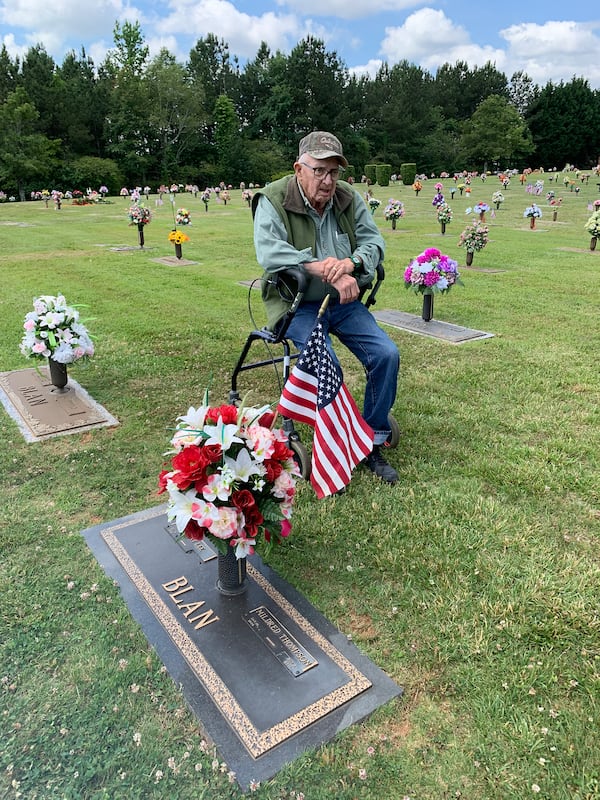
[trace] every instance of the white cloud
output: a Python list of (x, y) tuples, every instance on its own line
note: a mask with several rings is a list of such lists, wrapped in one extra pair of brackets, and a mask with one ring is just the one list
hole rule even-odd
[(424, 0), (329, 0), (326, 4), (321, 0), (278, 0), (278, 4), (287, 6), (302, 15), (312, 14), (316, 16), (334, 17), (344, 19), (357, 19), (371, 16), (381, 12), (395, 12), (421, 5)]
[(459, 60), (466, 62), (471, 67), (482, 66), (489, 61), (495, 64), (500, 70), (505, 59), (504, 51), (487, 46), (480, 46), (472, 43), (468, 32), (461, 26), (454, 24), (442, 11), (426, 8), (412, 13), (402, 26), (385, 29), (386, 35), (381, 44), (380, 52), (391, 65), (405, 59), (411, 63), (415, 63), (432, 72), (445, 63), (453, 64)]
[(160, 23), (160, 32), (191, 36), (197, 39), (211, 33), (228, 44), (230, 52), (244, 58), (254, 58), (261, 42), (266, 41), (273, 52), (279, 49), (286, 51), (310, 29), (310, 21), (306, 26), (293, 15), (277, 15), (270, 11), (259, 16), (251, 16), (237, 10), (235, 6), (226, 0), (184, 0), (173, 4), (174, 11)]
[(600, 66), (597, 55), (600, 51), (600, 38), (594, 30), (600, 28), (600, 24), (577, 23), (572, 21), (550, 21), (541, 25), (530, 23), (514, 25), (500, 31), (500, 35), (508, 42), (506, 57), (510, 68), (509, 78), (516, 70), (522, 70), (536, 83), (544, 85), (551, 80), (555, 83), (562, 81), (569, 82), (574, 76), (586, 78), (592, 87), (600, 87)]
[(357, 77), (366, 76), (374, 78), (384, 62), (380, 59), (371, 59), (364, 65), (354, 66), (349, 68), (349, 72), (357, 76)]
[(454, 64), (458, 61), (464, 61), (472, 68), (491, 62), (510, 79), (514, 72), (523, 71), (536, 83), (542, 86), (551, 80), (556, 83), (562, 80), (568, 83), (574, 76), (586, 78), (592, 88), (600, 87), (600, 64), (597, 55), (600, 50), (600, 38), (596, 33), (600, 23), (578, 23), (570, 21), (551, 21), (543, 24), (525, 23), (513, 25), (500, 31), (500, 36), (508, 43), (505, 49), (472, 42), (470, 35), (462, 26), (457, 25), (440, 10), (424, 8), (409, 15), (402, 26), (386, 28), (379, 52), (391, 66), (404, 59), (417, 64), (433, 73), (444, 63)]
[[(124, 6), (122, 0), (95, 0), (89, 4), (79, 0), (15, 0), (5, 0), (0, 5), (0, 22), (15, 28), (23, 28), (32, 31), (26, 35), (31, 39), (37, 36), (46, 44), (51, 39), (59, 41), (69, 40), (75, 31), (82, 40), (95, 36), (111, 35), (115, 21), (123, 16)], [(140, 16), (135, 9), (131, 9), (135, 16)]]

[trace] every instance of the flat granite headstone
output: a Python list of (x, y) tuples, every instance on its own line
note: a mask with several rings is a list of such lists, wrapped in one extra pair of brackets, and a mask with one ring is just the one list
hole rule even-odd
[(180, 266), (195, 265), (199, 263), (197, 261), (189, 260), (182, 258), (180, 259), (175, 256), (167, 256), (159, 258), (152, 259), (155, 263), (159, 263), (171, 266)]
[(247, 592), (236, 596), (224, 596), (217, 588), (217, 554), (208, 541), (197, 543), (180, 538), (168, 523), (164, 505), (82, 531), (83, 536), (105, 572), (119, 583), (125, 602), (198, 719), (204, 734), (210, 738), (244, 790), (253, 780), (264, 781), (273, 777), (282, 767), (306, 751), (332, 739), (340, 731), (366, 717), (378, 707), (402, 694), (402, 689), (368, 659), (314, 607), (254, 554), (247, 561)]
[(0, 373), (0, 400), (8, 414), (14, 419), (26, 440), (32, 442), (58, 435), (83, 432), (97, 427), (114, 426), (120, 423), (99, 404), (69, 375), (67, 391), (57, 392), (52, 385), (48, 373), (48, 369), (45, 365), (38, 370), (33, 368), (11, 372)]
[(455, 344), (459, 344), (468, 341), (491, 338), (494, 334), (465, 327), (435, 320), (425, 321), (419, 316), (399, 311), (386, 309), (379, 311), (372, 311), (373, 315), (379, 322), (417, 334), (434, 337)]

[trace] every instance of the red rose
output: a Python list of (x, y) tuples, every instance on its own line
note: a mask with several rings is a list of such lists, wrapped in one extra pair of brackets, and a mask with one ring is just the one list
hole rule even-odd
[(276, 412), (270, 411), (264, 414), (259, 418), (258, 423), (259, 425), (270, 429), (276, 417)]
[(216, 424), (220, 416), (224, 424), (233, 424), (237, 423), (238, 413), (238, 408), (234, 405), (224, 405), (209, 409), (206, 415), (206, 420)]
[(231, 495), (232, 504), (244, 514), (245, 528), (248, 538), (255, 538), (258, 532), (258, 526), (265, 520), (256, 503), (254, 497), (249, 490), (243, 489), (235, 492)]
[(220, 445), (216, 444), (212, 445), (207, 445), (202, 448), (202, 451), (206, 460), (207, 464), (211, 463), (215, 463), (221, 459), (222, 453), (222, 449)]
[(184, 530), (184, 535), (189, 539), (195, 541), (199, 541), (203, 539), (206, 532), (206, 528), (200, 526), (196, 520), (190, 519), (186, 526)]
[(293, 451), (288, 448), (285, 442), (279, 441), (274, 442), (274, 448), (272, 458), (273, 458), (281, 462), (286, 460), (293, 459), (294, 455)]
[(201, 448), (196, 445), (190, 445), (182, 450), (173, 458), (172, 462), (175, 472), (172, 479), (179, 489), (187, 489), (192, 483), (205, 477), (205, 469), (208, 462)]
[(266, 470), (265, 478), (269, 483), (273, 483), (279, 475), (281, 475), (283, 468), (280, 462), (272, 458), (270, 459), (265, 459), (263, 463)]
[(166, 477), (170, 472), (170, 470), (162, 470), (159, 475), (158, 482), (159, 487), (158, 494), (165, 493), (167, 486), (167, 481)]

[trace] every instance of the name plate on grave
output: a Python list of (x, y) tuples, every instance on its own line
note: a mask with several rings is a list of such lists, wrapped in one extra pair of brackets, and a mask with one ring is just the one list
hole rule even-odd
[(243, 614), (244, 619), (278, 661), (295, 677), (300, 675), (318, 664), (318, 662), (288, 631), (264, 605)]

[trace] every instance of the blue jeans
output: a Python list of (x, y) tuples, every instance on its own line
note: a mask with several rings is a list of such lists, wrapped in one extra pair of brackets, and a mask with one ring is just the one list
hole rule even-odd
[[(374, 444), (383, 444), (391, 433), (388, 417), (395, 400), (400, 359), (396, 345), (378, 325), (370, 311), (359, 300), (346, 304), (330, 302), (322, 319), (327, 345), (336, 363), (340, 364), (331, 344), (330, 333), (335, 335), (360, 361), (366, 371), (366, 382), (363, 417), (375, 432)], [(300, 305), (285, 336), (293, 341), (298, 349), (302, 349), (314, 327), (321, 302), (307, 302)]]

